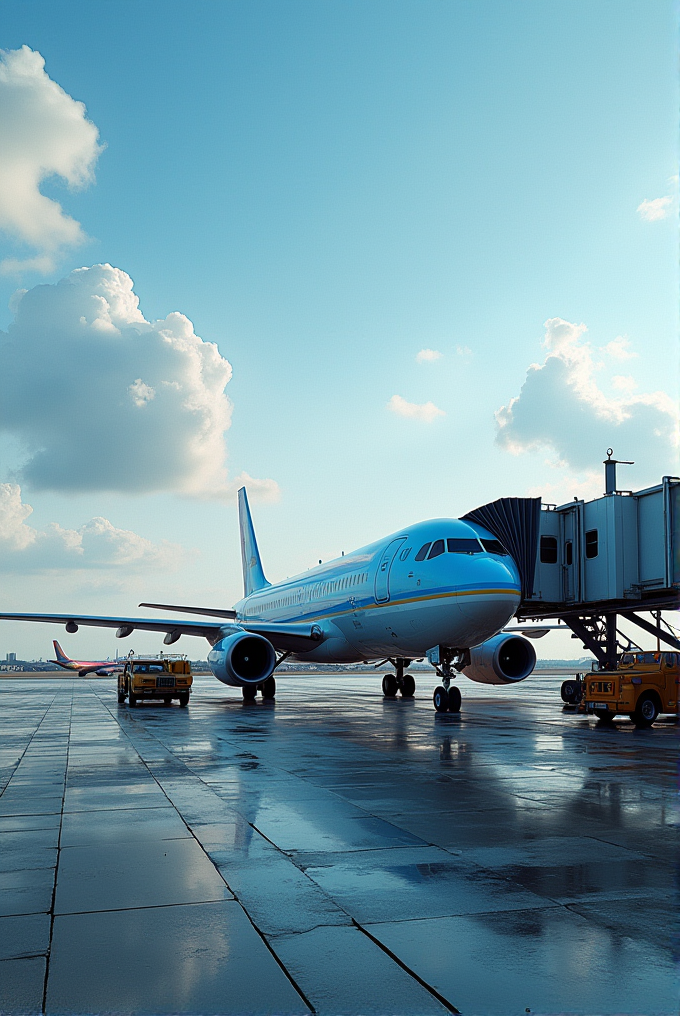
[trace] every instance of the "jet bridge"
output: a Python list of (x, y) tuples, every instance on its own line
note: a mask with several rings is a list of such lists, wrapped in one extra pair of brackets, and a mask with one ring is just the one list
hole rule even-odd
[[(617, 617), (624, 617), (665, 644), (680, 650), (680, 641), (661, 617), (661, 611), (678, 609), (680, 594), (680, 478), (665, 475), (659, 484), (636, 492), (616, 489), (616, 461), (610, 448), (605, 464), (605, 495), (589, 502), (577, 499), (561, 506), (541, 504), (540, 499), (505, 498), (479, 508), (463, 517), (488, 528), (516, 561), (522, 580), (522, 600), (516, 616), (521, 620), (562, 619), (605, 669), (615, 669), (618, 651), (630, 648), (634, 644), (617, 629)], [(651, 620), (638, 616), (651, 610)]]

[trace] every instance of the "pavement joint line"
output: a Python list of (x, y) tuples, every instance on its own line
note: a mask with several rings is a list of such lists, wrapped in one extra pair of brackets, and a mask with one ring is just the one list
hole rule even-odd
[[(229, 885), (223, 874), (198, 839), (179, 811), (168, 797), (170, 803), (182, 820), (194, 840), (233, 896), (233, 901), (223, 901), (227, 902), (235, 902), (241, 909), (249, 922), (262, 941), (264, 945), (311, 1013), (315, 1014), (316, 1010), (274, 950), (264, 934), (258, 926), (238, 895)], [(167, 798), (167, 794), (162, 785), (157, 781), (160, 788)], [(199, 779), (185, 764), (185, 769), (191, 772), (193, 777)], [(145, 731), (149, 737), (156, 737)], [(130, 718), (134, 724), (139, 722)], [(126, 908), (130, 909), (148, 909), (146, 908)], [(109, 708), (103, 701), (104, 708)], [(129, 737), (128, 733), (124, 731), (125, 735)], [(161, 744), (160, 739), (156, 739)]]
[(376, 945), (400, 967), (452, 1013), (460, 1016), (461, 1011), (435, 988), (422, 978), (413, 970), (409, 967), (394, 953), (378, 939), (374, 936), (364, 927), (352, 918), (353, 925)]
[(45, 971), (41, 1004), (41, 1012), (46, 1013), (48, 979), (49, 975), (54, 923), (54, 912), (60, 857), (60, 849), (63, 821), (63, 810), (65, 798), (69, 756), (70, 752), (70, 736), (73, 712), (73, 703), (74, 687), (72, 683), (69, 707), (69, 735), (64, 762), (64, 774), (62, 796), (62, 807), (57, 846), (57, 861), (54, 871), (54, 881), (52, 891), (50, 910), (50, 924), (48, 944), (45, 956)]

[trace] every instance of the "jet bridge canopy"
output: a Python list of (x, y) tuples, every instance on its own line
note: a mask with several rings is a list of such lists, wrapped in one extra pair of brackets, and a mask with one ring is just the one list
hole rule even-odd
[(611, 449), (605, 462), (606, 495), (588, 502), (576, 499), (562, 506), (541, 505), (540, 499), (503, 498), (468, 513), (463, 519), (484, 526), (499, 540), (518, 565), (522, 583), (522, 599), (516, 615), (521, 619), (562, 618), (604, 667), (615, 667), (617, 650), (628, 647), (617, 639), (617, 615), (624, 616), (668, 645), (680, 650), (680, 641), (662, 627), (658, 612), (655, 625), (637, 616), (637, 612), (677, 609), (680, 597), (680, 478), (665, 476), (659, 484), (636, 492), (616, 490), (616, 461), (611, 458)]

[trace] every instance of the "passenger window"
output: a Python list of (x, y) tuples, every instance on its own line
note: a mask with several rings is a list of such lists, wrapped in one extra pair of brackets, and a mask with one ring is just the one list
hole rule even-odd
[(552, 536), (542, 536), (540, 540), (540, 559), (541, 563), (552, 564), (556, 564), (558, 559), (558, 549), (557, 538)]
[(418, 552), (414, 560), (419, 562), (424, 560), (431, 545), (430, 543), (426, 543)]
[(566, 566), (571, 566), (573, 563), (573, 546), (572, 541), (566, 541), (564, 549), (565, 557), (565, 562)]
[(591, 559), (598, 556), (598, 530), (596, 529), (585, 532), (585, 550), (586, 558)]
[(443, 539), (434, 542), (428, 556), (428, 560), (432, 559), (441, 555), (445, 552), (444, 543)]
[(494, 539), (481, 539), (482, 546), (489, 553), (501, 556), (509, 556), (508, 553), (499, 541)]
[(466, 538), (460, 538), (456, 539), (447, 539), (447, 548), (449, 553), (457, 553), (472, 554), (481, 553), (482, 549), (479, 543), (476, 539)]

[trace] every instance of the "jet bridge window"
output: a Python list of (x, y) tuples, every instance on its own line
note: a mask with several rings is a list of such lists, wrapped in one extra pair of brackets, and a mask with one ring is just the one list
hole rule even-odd
[(449, 538), (447, 541), (447, 549), (449, 553), (472, 554), (481, 553), (482, 549), (478, 541), (472, 538)]
[(586, 558), (591, 559), (598, 556), (598, 530), (596, 529), (585, 532), (585, 550)]
[(415, 561), (419, 562), (424, 560), (427, 555), (429, 549), (431, 545), (430, 543), (426, 543), (418, 552), (415, 557)]
[(552, 536), (542, 536), (540, 539), (540, 562), (548, 564), (556, 564), (558, 559), (558, 547), (557, 538)]
[(445, 552), (444, 541), (443, 539), (433, 542), (430, 552), (428, 556), (428, 560), (432, 559), (441, 555)]

